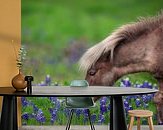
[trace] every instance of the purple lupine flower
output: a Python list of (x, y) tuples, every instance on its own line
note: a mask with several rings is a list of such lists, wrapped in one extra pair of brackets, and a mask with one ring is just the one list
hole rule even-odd
[(61, 100), (56, 97), (49, 97), (49, 98), (55, 106), (56, 109), (60, 109), (62, 100)]
[(35, 113), (39, 111), (39, 109), (35, 104), (32, 105), (33, 107), (34, 114)]
[(91, 116), (91, 120), (94, 124), (95, 122), (97, 117), (96, 114), (92, 114)]
[(30, 117), (28, 112), (24, 112), (26, 113), (23, 113), (21, 117), (22, 117), (22, 119), (26, 120), (30, 119), (28, 118)]
[(127, 114), (128, 110), (130, 110), (129, 107), (125, 107), (125, 111)]
[(102, 97), (100, 100), (100, 105), (106, 105), (107, 98), (106, 97)]
[(144, 81), (144, 83), (142, 85), (143, 88), (148, 88), (152, 89), (153, 88), (152, 84), (147, 81)]
[(57, 110), (55, 109), (49, 108), (49, 111), (51, 115), (51, 124), (55, 124), (54, 123), (57, 118)]
[(60, 100), (58, 99), (55, 104), (55, 108), (58, 109), (60, 109), (61, 105)]
[(66, 108), (63, 110), (67, 118), (69, 116), (70, 110), (71, 109), (66, 109)]
[(149, 83), (148, 86), (148, 88), (152, 89), (153, 87), (151, 83)]
[(37, 85), (39, 86), (46, 86), (46, 83), (44, 81), (40, 81), (42, 82)]
[(22, 106), (24, 107), (28, 106), (29, 103), (28, 102), (26, 98), (27, 97), (22, 97), (21, 100)]
[(53, 108), (49, 108), (50, 115), (51, 114), (53, 113)]
[(149, 102), (150, 101), (153, 99), (154, 95), (152, 94), (147, 94), (147, 98)]
[(123, 103), (124, 101), (124, 106), (127, 107), (129, 107), (129, 103), (125, 98), (124, 100)]
[(39, 109), (36, 115), (36, 120), (42, 124), (43, 123), (47, 120), (46, 119), (42, 110), (40, 109)]
[(82, 115), (82, 110), (80, 109), (76, 109), (75, 112), (77, 117), (80, 117), (81, 113)]
[(52, 85), (51, 84), (51, 78), (49, 74), (47, 76), (46, 74), (45, 80), (45, 84), (48, 86)]
[(133, 99), (137, 100), (135, 99), (140, 99), (140, 95), (135, 95), (134, 94)]
[(127, 79), (122, 79), (122, 81), (121, 81), (124, 85), (126, 87), (130, 87), (131, 86), (131, 82), (130, 82), (129, 78), (125, 78)]
[(49, 100), (54, 103), (57, 102), (57, 97), (49, 97)]
[(83, 122), (84, 122), (85, 125), (87, 121), (88, 123), (88, 110), (86, 109), (82, 109), (82, 112), (84, 116)]
[(141, 106), (141, 102), (139, 98), (138, 97), (135, 101), (136, 107), (140, 107)]
[(145, 103), (149, 102), (148, 101), (147, 95), (142, 95), (142, 101)]
[(125, 100), (129, 102), (133, 97), (134, 96), (127, 96), (126, 95)]
[(143, 86), (140, 84), (135, 85), (136, 88), (141, 88)]
[(144, 83), (142, 85), (143, 88), (148, 88), (149, 86), (149, 85), (148, 81), (144, 81)]
[(87, 109), (83, 109), (82, 112), (83, 110), (83, 115), (86, 117), (88, 117), (88, 113)]
[(140, 84), (140, 88), (144, 88), (143, 84)]
[(107, 108), (106, 105), (100, 105), (100, 113), (102, 114), (106, 112), (107, 112)]
[(133, 110), (133, 107), (131, 105), (127, 104), (128, 105), (124, 105), (124, 106), (126, 113), (130, 110)]
[(133, 110), (133, 108), (130, 104), (129, 106), (129, 110)]
[(100, 114), (99, 117), (98, 123), (100, 124), (104, 123), (105, 119), (104, 115), (102, 114)]

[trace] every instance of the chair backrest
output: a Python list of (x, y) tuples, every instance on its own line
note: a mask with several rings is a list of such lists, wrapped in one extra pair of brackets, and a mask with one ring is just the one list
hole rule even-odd
[[(74, 108), (87, 108), (93, 106), (94, 104), (92, 97), (67, 97), (66, 100), (66, 106)], [(87, 81), (85, 80), (74, 80), (70, 83), (70, 87), (88, 87), (89, 85)]]
[(85, 80), (73, 80), (72, 82), (71, 80), (70, 87), (88, 87), (89, 85), (89, 83)]

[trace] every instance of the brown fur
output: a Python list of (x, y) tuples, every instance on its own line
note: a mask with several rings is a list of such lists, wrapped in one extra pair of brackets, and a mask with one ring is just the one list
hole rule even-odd
[[(148, 18), (144, 18), (135, 23), (124, 25), (103, 41), (89, 49), (82, 57), (80, 60), (80, 67), (87, 72), (86, 77), (90, 85), (109, 85), (107, 86), (113, 85), (115, 81), (124, 75), (131, 73), (142, 72), (151, 72), (158, 81), (160, 85), (159, 87), (160, 91), (163, 91), (163, 34), (163, 12), (159, 15), (154, 17)], [(161, 102), (156, 102), (158, 109), (159, 121), (163, 122), (163, 111), (161, 111), (163, 108), (159, 104), (163, 102), (162, 100), (158, 100)], [(155, 96), (155, 99), (159, 98), (159, 96)]]
[(135, 22), (131, 24), (124, 25), (118, 29), (114, 31), (111, 35), (106, 38), (101, 42), (98, 44), (97, 44), (89, 49), (88, 50), (81, 58), (79, 62), (81, 70), (87, 71), (103, 54), (108, 52), (111, 51), (111, 60), (113, 57), (113, 51), (116, 46), (120, 44), (125, 42), (126, 43), (133, 41), (138, 38), (142, 36), (142, 34), (147, 34), (152, 32), (156, 29), (162, 29), (163, 17), (163, 13), (162, 13), (159, 15), (154, 17), (148, 18), (142, 18), (137, 22)]

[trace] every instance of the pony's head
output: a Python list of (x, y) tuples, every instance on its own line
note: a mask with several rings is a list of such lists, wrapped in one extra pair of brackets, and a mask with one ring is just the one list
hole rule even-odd
[(91, 66), (87, 71), (85, 79), (89, 82), (90, 85), (112, 85), (114, 80), (115, 80), (116, 76), (113, 67), (114, 69), (114, 67), (110, 61), (110, 53), (106, 53), (104, 54), (98, 59), (96, 63)]
[[(114, 68), (113, 70), (114, 67), (112, 63), (113, 57), (113, 50), (117, 42), (117, 41), (121, 39), (120, 37), (116, 38), (113, 38), (116, 36), (111, 36), (105, 39), (105, 40), (89, 49), (81, 58), (79, 62), (80, 64), (80, 68), (86, 72), (86, 77), (84, 78), (88, 81), (90, 85), (112, 85), (112, 84), (114, 80), (113, 80), (116, 76), (114, 72), (113, 73)], [(108, 41), (112, 41), (111, 43)], [(109, 43), (111, 44), (108, 44)]]
[[(80, 68), (86, 72), (86, 79), (89, 83), (91, 85), (103, 85), (108, 86), (113, 85), (114, 82), (119, 78), (125, 74), (133, 72), (134, 72), (134, 68), (136, 73), (137, 70), (137, 72), (144, 71), (144, 65), (142, 61), (142, 66), (138, 65), (141, 58), (146, 58), (144, 61), (149, 59), (145, 57), (147, 53), (144, 53), (147, 49), (141, 46), (145, 44), (143, 40), (148, 38), (145, 37), (151, 35), (147, 35), (152, 32), (158, 28), (162, 27), (163, 23), (163, 16), (162, 14), (157, 16), (149, 18), (144, 18), (134, 23), (128, 24), (121, 27), (115, 31), (109, 36), (101, 42), (99, 43), (87, 50), (81, 58), (79, 62), (80, 66)], [(137, 44), (135, 43), (139, 43), (139, 48), (135, 48), (132, 46), (132, 50), (131, 50), (131, 45)], [(127, 58), (127, 49), (129, 50), (130, 48), (130, 54)], [(135, 52), (134, 51), (134, 50), (139, 49), (140, 53), (139, 52)], [(126, 59), (122, 57), (122, 54), (125, 55)], [(125, 49), (122, 52), (122, 48), (125, 46)], [(126, 71), (125, 69), (122, 66), (126, 66)], [(130, 46), (128, 49), (126, 46)], [(120, 68), (123, 68), (123, 69), (120, 70)], [(121, 52), (117, 52), (120, 50)], [(137, 63), (137, 66), (133, 66), (136, 65)], [(131, 66), (128, 65), (131, 64)]]

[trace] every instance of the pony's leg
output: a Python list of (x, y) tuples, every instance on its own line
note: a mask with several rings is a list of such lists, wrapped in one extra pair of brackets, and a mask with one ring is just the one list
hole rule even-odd
[(158, 124), (163, 124), (163, 79), (157, 79), (159, 84), (159, 91), (155, 94), (154, 99), (155, 105), (156, 103), (157, 113), (157, 120)]

